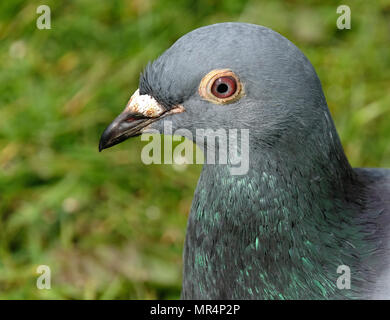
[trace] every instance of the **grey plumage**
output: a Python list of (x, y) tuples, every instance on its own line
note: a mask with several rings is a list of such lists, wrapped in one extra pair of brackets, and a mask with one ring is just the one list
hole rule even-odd
[[(173, 123), (173, 129), (186, 128), (195, 136), (197, 128), (250, 129), (249, 172), (243, 176), (231, 176), (228, 164), (205, 164), (196, 190), (188, 224), (184, 255), (183, 288), (182, 297), (186, 299), (295, 299), (390, 298), (390, 225), (390, 169), (352, 169), (344, 153), (324, 96), (320, 82), (312, 65), (298, 48), (285, 38), (268, 28), (242, 23), (223, 23), (200, 28), (184, 36), (146, 68), (140, 79), (140, 94), (152, 96), (168, 111), (181, 104), (186, 111), (162, 118), (130, 135), (135, 135), (150, 129), (162, 130), (165, 120)], [(202, 79), (210, 70), (227, 68), (238, 74), (246, 93), (234, 103), (218, 105), (199, 97), (198, 88)], [(336, 282), (339, 275), (336, 271), (339, 265), (348, 265), (352, 271), (351, 290), (337, 288)], [(104, 132), (100, 145), (102, 149), (125, 139), (117, 136), (119, 127), (115, 122)], [(136, 125), (140, 127), (143, 120), (136, 120)], [(199, 147), (208, 148), (203, 142)]]
[(366, 298), (377, 299), (390, 299), (390, 169), (370, 169), (356, 168), (355, 171), (365, 187), (365, 207), (362, 212), (380, 213), (377, 219), (375, 225), (367, 225), (366, 227), (373, 233), (373, 237), (378, 249), (376, 253), (372, 258), (374, 259), (372, 262), (375, 267), (375, 274), (373, 278), (373, 282), (367, 284), (367, 289), (368, 293)]

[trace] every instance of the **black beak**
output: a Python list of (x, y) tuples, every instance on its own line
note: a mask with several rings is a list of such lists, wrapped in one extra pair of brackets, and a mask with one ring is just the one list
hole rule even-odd
[(177, 105), (168, 110), (160, 104), (152, 97), (148, 95), (140, 95), (137, 89), (130, 99), (125, 109), (105, 130), (100, 138), (99, 151), (113, 146), (131, 137), (134, 137), (142, 134), (144, 128), (166, 116), (171, 114), (184, 112), (185, 110), (182, 105)]
[(159, 118), (152, 118), (146, 117), (142, 114), (125, 110), (105, 129), (100, 139), (99, 146), (99, 151), (113, 146), (131, 137), (134, 137), (142, 134), (142, 129), (158, 119)]

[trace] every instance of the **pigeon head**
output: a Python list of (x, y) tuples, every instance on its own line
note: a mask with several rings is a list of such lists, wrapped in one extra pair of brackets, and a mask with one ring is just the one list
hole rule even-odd
[(320, 82), (312, 65), (300, 50), (288, 40), (279, 34), (265, 27), (243, 23), (221, 23), (197, 29), (183, 36), (159, 57), (146, 67), (140, 78), (139, 88), (130, 100), (124, 111), (103, 133), (100, 143), (100, 150), (112, 146), (130, 137), (138, 135), (151, 129), (156, 129), (163, 134), (164, 122), (171, 121), (173, 131), (186, 128), (191, 134), (190, 138), (196, 137), (196, 129), (228, 130), (233, 129), (249, 129), (251, 148), (274, 150), (284, 154), (306, 153), (308, 149), (322, 147), (321, 153), (327, 154), (335, 150), (339, 153), (343, 153), (332, 121), (329, 113)]
[[(385, 174), (379, 172), (369, 177), (367, 172), (359, 175), (351, 168), (345, 155), (327, 106), (320, 82), (313, 67), (301, 51), (283, 36), (265, 27), (241, 23), (221, 23), (197, 29), (183, 36), (152, 63), (148, 64), (140, 78), (139, 87), (130, 99), (125, 109), (107, 128), (102, 135), (99, 150), (105, 149), (129, 138), (147, 132), (183, 135), (197, 143), (201, 148), (209, 145), (197, 139), (198, 130), (249, 132), (249, 170), (239, 174), (232, 174), (233, 161), (215, 164), (206, 161), (199, 179), (188, 220), (184, 256), (182, 297), (186, 299), (245, 299), (264, 298), (281, 299), (354, 297), (364, 281), (371, 284), (371, 262), (382, 260), (382, 253), (373, 259), (371, 254), (377, 250), (371, 243), (377, 236), (381, 247), (383, 234), (376, 226), (387, 225), (388, 216), (374, 221), (386, 206), (378, 200), (388, 189), (371, 189), (374, 181), (389, 181), (378, 179)], [(340, 266), (351, 268), (355, 275), (352, 290), (338, 290)], [(164, 132), (169, 121), (170, 132)], [(370, 204), (371, 192), (375, 201)], [(363, 213), (366, 203), (369, 210)], [(370, 189), (365, 186), (366, 180)]]

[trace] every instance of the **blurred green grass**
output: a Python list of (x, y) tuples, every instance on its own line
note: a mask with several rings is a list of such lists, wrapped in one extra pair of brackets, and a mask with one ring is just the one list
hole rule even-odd
[[(105, 126), (122, 110), (130, 95), (138, 87), (138, 76), (148, 61), (154, 59), (182, 35), (199, 26), (226, 21), (241, 21), (265, 25), (279, 32), (294, 42), (309, 58), (318, 72), (333, 116), (347, 154), (353, 166), (390, 167), (390, 1), (342, 1), (352, 9), (352, 30), (340, 30), (336, 28), (338, 1), (277, 0), (273, 1), (203, 0), (195, 2), (182, 0), (64, 1), (45, 1), (52, 11), (52, 30), (36, 29), (36, 9), (40, 1), (0, 1), (0, 299), (155, 299), (179, 298), (181, 283), (181, 259), (187, 216), (201, 166), (191, 165), (179, 171), (171, 165), (143, 165), (139, 159), (144, 142), (134, 139), (101, 154), (97, 150), (99, 137)], [(35, 285), (37, 265), (48, 264), (52, 271), (52, 290), (38, 290)]]

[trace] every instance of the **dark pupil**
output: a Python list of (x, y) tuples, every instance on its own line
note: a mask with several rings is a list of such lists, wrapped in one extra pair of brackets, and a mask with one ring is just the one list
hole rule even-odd
[(227, 85), (223, 83), (221, 84), (219, 84), (217, 88), (217, 92), (222, 94), (227, 92), (228, 90), (228, 85)]

